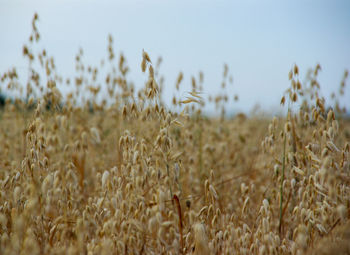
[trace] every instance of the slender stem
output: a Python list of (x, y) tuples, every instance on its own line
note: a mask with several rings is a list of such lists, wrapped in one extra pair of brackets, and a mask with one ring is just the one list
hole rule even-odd
[(202, 158), (203, 153), (202, 144), (202, 128), (203, 130), (202, 124), (202, 120), (200, 116), (198, 116), (199, 125), (198, 136), (199, 153), (198, 157), (199, 163), (199, 173), (201, 178), (204, 179), (203, 166), (203, 156)]
[[(171, 186), (170, 179), (169, 166), (167, 162), (166, 165), (167, 175), (169, 179), (169, 187), (171, 198), (172, 198), (173, 198), (173, 194)], [(174, 207), (174, 203), (173, 199), (172, 199), (171, 200)]]
[(285, 174), (285, 166), (286, 142), (286, 133), (284, 133), (284, 140), (283, 151), (282, 168), (282, 173), (280, 187), (280, 209), (279, 226), (279, 232), (281, 235), (282, 229), (282, 225), (283, 207), (283, 185)]
[(179, 225), (180, 241), (180, 248), (181, 246), (180, 254), (183, 254), (184, 247), (183, 236), (183, 229), (182, 216), (181, 207), (179, 199), (176, 194), (174, 194), (173, 199), (174, 201), (175, 199), (178, 214), (179, 218)]

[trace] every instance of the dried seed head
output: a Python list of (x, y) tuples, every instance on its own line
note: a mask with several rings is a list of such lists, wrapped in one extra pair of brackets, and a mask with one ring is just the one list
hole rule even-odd
[(47, 193), (50, 187), (51, 188), (53, 184), (53, 176), (52, 174), (48, 174), (45, 178), (42, 184), (42, 188), (41, 186), (42, 192), (43, 194), (47, 194)]
[(142, 72), (145, 72), (146, 71), (147, 63), (145, 58), (143, 58), (141, 64), (141, 68)]
[(153, 217), (149, 220), (148, 225), (148, 229), (151, 234), (154, 235), (157, 233), (158, 227), (158, 222), (157, 218)]
[(285, 99), (284, 95), (281, 99), (280, 104), (283, 105), (285, 104)]
[(301, 86), (302, 88), (301, 83), (298, 79), (296, 85), (297, 90), (301, 90)]
[(291, 123), (289, 122), (288, 121), (285, 125), (284, 129), (285, 133), (290, 133), (291, 131)]
[(110, 174), (109, 171), (106, 170), (106, 172), (105, 170), (102, 176), (101, 182), (102, 184), (102, 188), (103, 188), (105, 189), (107, 184), (109, 181)]
[(265, 199), (264, 198), (263, 203), (264, 208), (268, 209), (269, 207), (269, 203), (267, 199)]
[(100, 144), (101, 142), (101, 141), (98, 129), (94, 127), (93, 126), (90, 130), (90, 132), (94, 142), (97, 144)]
[(207, 212), (208, 206), (204, 206), (199, 212), (197, 215), (197, 217), (198, 217), (204, 213), (206, 210)]
[(299, 74), (299, 70), (297, 65), (295, 65), (294, 68), (294, 74), (297, 75)]
[(125, 119), (127, 115), (127, 110), (126, 105), (124, 105), (122, 111), (122, 115)]
[(211, 194), (215, 199), (216, 200), (220, 199), (219, 198), (219, 197), (214, 187), (213, 187), (210, 183), (209, 188)]
[(342, 204), (341, 204), (336, 208), (337, 210), (337, 212), (341, 220), (344, 222), (347, 220), (348, 212), (347, 207)]
[(143, 50), (143, 60), (144, 58), (147, 62), (151, 63), (150, 57), (149, 56), (147, 52)]
[(210, 254), (208, 244), (208, 239), (206, 234), (204, 225), (200, 223), (196, 223), (194, 227), (195, 248), (195, 254), (204, 254), (202, 255)]
[(153, 80), (154, 78), (154, 70), (152, 65), (149, 65), (149, 75)]
[(19, 201), (19, 200), (21, 196), (21, 188), (18, 186), (16, 186), (13, 193), (13, 198), (15, 202)]

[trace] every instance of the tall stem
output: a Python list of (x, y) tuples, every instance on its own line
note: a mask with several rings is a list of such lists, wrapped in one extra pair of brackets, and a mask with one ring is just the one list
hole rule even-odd
[(282, 167), (282, 173), (280, 187), (280, 209), (279, 226), (279, 232), (281, 235), (282, 229), (282, 225), (283, 207), (283, 185), (285, 174), (285, 166), (286, 142), (286, 133), (284, 133), (284, 139), (283, 150)]

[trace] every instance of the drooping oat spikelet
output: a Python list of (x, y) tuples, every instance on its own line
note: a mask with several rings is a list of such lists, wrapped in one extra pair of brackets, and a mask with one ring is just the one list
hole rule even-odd
[(205, 229), (204, 225), (201, 223), (197, 223), (194, 225), (194, 229), (195, 247), (195, 254), (201, 254), (205, 255), (210, 254), (210, 252), (208, 244), (208, 238)]

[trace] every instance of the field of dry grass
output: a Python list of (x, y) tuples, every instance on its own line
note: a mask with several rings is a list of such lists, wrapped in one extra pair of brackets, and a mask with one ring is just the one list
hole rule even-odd
[[(102, 86), (97, 85), (99, 68), (82, 64), (82, 51), (77, 56), (77, 77), (64, 81), (56, 72), (54, 61), (45, 50), (38, 50), (35, 45), (40, 39), (35, 15), (30, 39), (23, 49), (23, 56), (28, 59), (29, 76), (25, 91), (18, 84), (18, 74), (14, 68), (1, 76), (1, 86), (8, 86), (9, 90), (22, 90), (22, 100), (7, 100), (0, 112), (0, 254), (350, 254), (350, 248), (350, 123), (337, 103), (330, 107), (319, 94), (318, 73), (322, 67), (316, 66), (305, 84), (300, 83), (298, 66), (294, 66), (289, 74), (291, 85), (281, 100), (288, 112), (285, 116), (262, 118), (240, 114), (233, 118), (225, 118), (225, 103), (228, 99), (222, 94), (211, 99), (222, 113), (218, 118), (205, 116), (201, 110), (206, 101), (200, 91), (203, 74), (192, 80), (193, 90), (187, 93), (187, 97), (174, 97), (172, 109), (162, 102), (162, 82), (157, 66), (145, 51), (141, 57), (141, 70), (148, 78), (143, 88), (137, 91), (127, 78), (128, 67), (123, 56), (116, 59), (110, 37), (107, 64), (113, 67), (107, 72)], [(60, 88), (64, 82), (72, 92), (63, 98)], [(103, 88), (108, 88), (103, 101), (94, 100)], [(225, 67), (222, 87), (231, 80)], [(347, 76), (346, 71), (338, 96), (343, 95)], [(180, 73), (175, 89), (181, 87), (182, 77)]]

